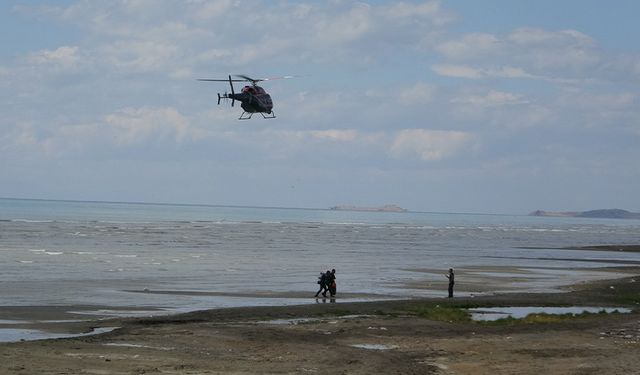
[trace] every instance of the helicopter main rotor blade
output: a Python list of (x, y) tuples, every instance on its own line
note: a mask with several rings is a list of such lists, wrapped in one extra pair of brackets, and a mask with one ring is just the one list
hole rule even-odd
[(286, 79), (302, 77), (303, 76), (295, 75), (288, 75), (286, 76), (280, 76), (274, 77), (262, 78), (261, 81), (265, 81), (281, 79)]
[[(227, 79), (196, 79), (199, 81), (203, 81), (220, 82), (229, 82), (229, 80)], [(230, 80), (233, 82), (245, 82), (246, 80), (244, 79), (240, 80), (234, 79)]]
[[(287, 79), (300, 77), (302, 76), (296, 75), (279, 76), (273, 77), (261, 78), (255, 79), (250, 77), (246, 75), (235, 75), (233, 76), (238, 77), (242, 79), (231, 79), (231, 82), (250, 82), (255, 83), (259, 82), (280, 79)], [(224, 82), (229, 82), (229, 79), (196, 79), (199, 81)]]
[(237, 74), (233, 76), (242, 78), (247, 81), (259, 81), (256, 79), (254, 79), (245, 75), (243, 75)]
[(254, 83), (254, 84), (258, 82), (263, 81), (263, 79), (254, 79), (245, 75), (234, 75), (234, 76), (242, 78), (246, 81), (248, 81)]

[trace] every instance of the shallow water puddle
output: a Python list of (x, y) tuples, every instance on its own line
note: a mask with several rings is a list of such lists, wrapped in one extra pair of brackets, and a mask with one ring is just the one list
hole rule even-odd
[(256, 322), (259, 324), (282, 325), (296, 325), (305, 323), (321, 321), (317, 318), (293, 318), (291, 319), (275, 319), (267, 321), (260, 321)]
[(112, 317), (152, 317), (156, 315), (169, 315), (171, 311), (161, 310), (120, 310), (102, 309), (97, 310), (77, 311), (68, 311), (69, 314), (83, 315), (105, 317), (111, 318)]
[(12, 325), (29, 324), (38, 323), (36, 324), (57, 323), (72, 323), (85, 322), (88, 320), (76, 319), (70, 319), (48, 320), (16, 320), (0, 319), (0, 325)]
[(20, 320), (16, 320), (0, 319), (0, 324), (6, 325), (21, 324), (25, 322), (25, 321)]
[(398, 348), (399, 347), (394, 345), (376, 344), (352, 344), (351, 347), (370, 350), (390, 350)]
[(521, 319), (531, 314), (545, 314), (556, 315), (590, 313), (598, 313), (602, 312), (609, 313), (630, 313), (631, 309), (618, 307), (590, 307), (575, 306), (571, 307), (508, 307), (474, 308), (469, 309), (473, 321), (494, 321), (507, 318)]
[(86, 336), (95, 335), (110, 332), (120, 327), (101, 327), (93, 329), (91, 332), (79, 334), (61, 333), (52, 333), (39, 330), (31, 329), (0, 328), (0, 342), (6, 342), (29, 341), (47, 339), (68, 338)]

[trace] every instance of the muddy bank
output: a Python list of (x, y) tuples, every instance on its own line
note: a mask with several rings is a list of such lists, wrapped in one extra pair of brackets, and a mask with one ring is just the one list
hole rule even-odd
[(507, 294), (474, 298), (434, 299), (302, 305), (296, 306), (238, 308), (193, 312), (179, 315), (99, 321), (101, 325), (116, 325), (122, 328), (106, 334), (73, 338), (0, 344), (0, 374), (138, 374), (147, 373), (170, 374), (298, 374), (302, 373), (335, 374), (541, 374), (595, 374), (636, 373), (640, 363), (640, 312), (634, 311), (628, 314), (599, 314), (539, 323), (487, 324), (468, 321), (451, 321), (426, 318), (419, 312), (450, 308), (455, 311), (464, 306), (555, 306), (559, 305), (624, 306), (634, 309), (640, 307), (640, 284), (634, 276), (618, 280), (587, 283), (573, 286), (568, 293), (536, 294)]

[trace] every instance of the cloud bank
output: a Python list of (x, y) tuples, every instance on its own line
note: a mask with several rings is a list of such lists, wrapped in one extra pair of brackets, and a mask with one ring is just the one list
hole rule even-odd
[[(557, 202), (570, 202), (562, 209), (619, 206), (630, 209), (640, 177), (629, 161), (640, 157), (639, 104), (640, 53), (632, 47), (612, 53), (606, 41), (562, 24), (554, 28), (527, 25), (463, 32), (465, 21), (453, 4), (437, 1), (372, 2), (334, 1), (308, 3), (256, 1), (249, 6), (239, 1), (126, 1), (100, 2), (79, 0), (61, 4), (20, 3), (10, 6), (10, 16), (22, 20), (15, 32), (25, 36), (24, 45), (7, 48), (0, 61), (0, 165), (6, 173), (0, 180), (0, 195), (74, 199), (147, 200), (149, 182), (172, 176), (194, 187), (188, 197), (172, 184), (154, 184), (154, 199), (176, 202), (327, 207), (338, 202), (384, 203), (395, 202), (414, 209), (517, 212), (546, 207), (549, 194), (536, 188), (542, 180), (557, 191)], [(237, 122), (240, 109), (216, 105), (216, 93), (229, 89), (224, 85), (197, 83), (196, 78), (220, 78), (239, 73), (260, 77), (296, 74), (298, 79), (264, 82), (275, 101), (276, 120)], [(572, 194), (584, 184), (603, 187), (602, 180), (625, 181), (621, 187), (582, 197)], [(482, 193), (455, 194), (459, 185), (478, 186), (496, 196), (490, 205)], [(50, 179), (60, 187), (47, 190), (34, 181)], [(304, 186), (295, 198), (281, 186)], [(106, 187), (104, 176), (111, 176), (118, 189)], [(244, 187), (247, 183), (267, 186), (258, 192)], [(433, 187), (429, 198), (422, 193), (421, 185)], [(83, 184), (66, 184), (59, 174)], [(44, 31), (48, 38), (36, 38), (34, 33)], [(517, 192), (527, 192), (527, 203)]]

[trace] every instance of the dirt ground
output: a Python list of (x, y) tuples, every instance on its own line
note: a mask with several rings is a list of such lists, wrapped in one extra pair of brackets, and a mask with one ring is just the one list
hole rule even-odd
[(563, 294), (510, 294), (478, 298), (435, 299), (228, 309), (205, 311), (167, 317), (98, 321), (96, 325), (122, 327), (109, 333), (73, 338), (0, 344), (0, 374), (473, 374), (640, 374), (640, 309), (627, 314), (599, 314), (546, 323), (485, 324), (476, 322), (429, 320), (415, 313), (422, 308), (481, 306), (530, 306), (559, 305), (608, 306), (637, 308), (640, 301), (640, 278), (629, 278), (585, 284)]

